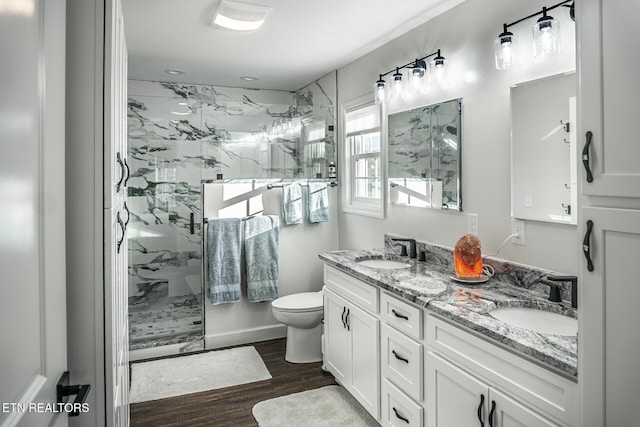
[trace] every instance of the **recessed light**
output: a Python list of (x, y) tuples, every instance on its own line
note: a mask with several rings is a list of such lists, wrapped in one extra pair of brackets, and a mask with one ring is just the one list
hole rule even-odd
[(186, 102), (178, 102), (178, 105), (182, 106), (186, 106), (189, 104)]
[(228, 29), (239, 31), (252, 31), (257, 29), (264, 23), (265, 19), (271, 8), (266, 6), (227, 0), (222, 0), (219, 5), (211, 24)]
[(254, 81), (259, 80), (259, 77), (251, 76), (243, 76), (239, 78), (245, 81)]
[(165, 73), (176, 76), (177, 75), (182, 75), (186, 73), (186, 71), (179, 69), (167, 69), (166, 68)]

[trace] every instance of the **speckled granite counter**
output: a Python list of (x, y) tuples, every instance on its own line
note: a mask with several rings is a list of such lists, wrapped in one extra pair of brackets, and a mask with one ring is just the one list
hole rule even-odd
[(545, 296), (522, 287), (518, 287), (508, 283), (497, 274), (485, 283), (477, 284), (467, 284), (459, 283), (452, 279), (453, 268), (445, 262), (434, 261), (433, 257), (428, 261), (411, 260), (412, 266), (408, 268), (388, 270), (367, 267), (357, 264), (356, 260), (367, 258), (378, 258), (386, 255), (385, 250), (337, 251), (324, 253), (319, 256), (325, 263), (367, 283), (381, 288), (410, 301), (458, 324), (473, 330), (514, 350), (541, 364), (570, 378), (577, 379), (577, 337), (547, 335), (511, 326), (488, 315), (491, 310), (501, 306), (542, 307), (546, 310), (577, 317), (576, 310), (566, 303), (551, 303)]

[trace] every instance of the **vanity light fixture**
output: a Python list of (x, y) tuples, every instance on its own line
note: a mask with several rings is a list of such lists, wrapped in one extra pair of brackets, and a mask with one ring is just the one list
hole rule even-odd
[[(446, 85), (446, 68), (445, 59), (441, 54), (440, 48), (437, 51), (402, 66), (393, 69), (383, 74), (379, 74), (379, 78), (374, 84), (374, 99), (375, 103), (379, 104), (401, 96), (409, 96), (414, 93), (419, 92), (423, 92), (427, 90), (429, 80), (429, 68), (433, 75), (432, 80), (441, 85)], [(387, 82), (382, 78), (393, 72), (390, 88), (387, 87)], [(431, 57), (435, 57), (428, 68), (425, 60)], [(405, 68), (410, 70), (406, 79), (402, 72)]]
[(258, 29), (264, 22), (271, 8), (266, 6), (229, 0), (221, 0), (211, 24), (217, 26), (227, 29), (238, 31), (253, 31)]
[(533, 47), (534, 57), (538, 58), (559, 54), (559, 22), (546, 13), (559, 7), (564, 7), (569, 8), (569, 14), (571, 19), (575, 21), (575, 0), (565, 0), (550, 7), (543, 7), (541, 11), (532, 14), (509, 24), (503, 24), (503, 33), (500, 33), (494, 43), (495, 51), (495, 62), (497, 70), (503, 70), (519, 64), (519, 54), (518, 37), (509, 30), (509, 27), (513, 26), (526, 20), (537, 16), (542, 15), (533, 26)]

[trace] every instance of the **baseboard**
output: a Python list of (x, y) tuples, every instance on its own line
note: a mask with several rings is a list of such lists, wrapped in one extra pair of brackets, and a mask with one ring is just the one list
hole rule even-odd
[(205, 348), (210, 349), (231, 346), (275, 339), (286, 337), (287, 331), (287, 326), (280, 324), (271, 325), (219, 334), (207, 335), (205, 337)]

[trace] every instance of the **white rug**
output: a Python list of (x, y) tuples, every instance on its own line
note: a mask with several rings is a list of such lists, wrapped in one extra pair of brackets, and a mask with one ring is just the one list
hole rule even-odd
[(253, 346), (248, 346), (224, 350), (214, 351), (186, 356), (132, 364), (131, 379), (130, 403), (142, 402), (215, 389), (264, 380), (272, 378), (261, 357)]
[(260, 427), (334, 427), (338, 426), (361, 427), (380, 426), (353, 397), (340, 386), (327, 386), (322, 388), (288, 395), (260, 402), (253, 407), (252, 413)]

